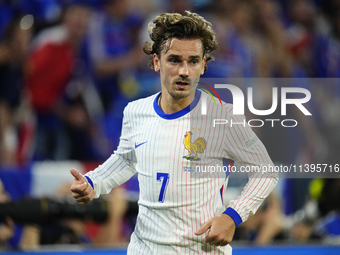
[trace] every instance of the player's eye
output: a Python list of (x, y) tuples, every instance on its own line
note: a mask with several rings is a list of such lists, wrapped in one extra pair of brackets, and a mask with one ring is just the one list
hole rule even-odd
[(180, 63), (179, 62), (179, 60), (177, 59), (170, 59), (170, 62), (174, 64)]
[(194, 64), (198, 64), (198, 60), (195, 59), (191, 61), (191, 64), (196, 65)]

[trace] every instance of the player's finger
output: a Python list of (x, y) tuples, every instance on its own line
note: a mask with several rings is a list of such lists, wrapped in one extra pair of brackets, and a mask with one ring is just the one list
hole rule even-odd
[(207, 231), (211, 226), (211, 222), (209, 221), (207, 221), (200, 229), (195, 232), (195, 235), (201, 235)]
[(86, 186), (86, 187), (83, 191), (82, 193), (85, 195), (89, 195), (93, 190), (90, 184), (88, 182)]
[(72, 197), (76, 199), (84, 196), (83, 194), (76, 193), (72, 192)]
[(222, 241), (222, 240), (218, 238), (218, 236), (212, 234), (210, 230), (209, 232), (206, 236), (204, 240), (205, 242), (211, 244), (209, 245), (213, 245), (217, 246), (218, 243)]
[(75, 193), (81, 194), (85, 194), (85, 192), (88, 187), (88, 183), (86, 182), (83, 183), (79, 185), (74, 186), (76, 187), (71, 187), (71, 191)]
[(80, 181), (84, 181), (85, 183), (86, 179), (86, 178), (75, 169), (73, 167), (71, 170), (70, 168), (70, 172), (74, 177), (74, 178)]
[(216, 246), (221, 246), (225, 245), (224, 242), (225, 241), (218, 241), (220, 242), (216, 241), (214, 241), (210, 244)]
[(215, 238), (211, 235), (211, 231), (209, 228), (209, 232), (208, 230), (207, 234), (204, 239), (204, 242), (211, 244), (211, 243), (214, 239)]
[(86, 203), (90, 202), (90, 200), (88, 196), (82, 196), (84, 197), (80, 197), (75, 200), (79, 203), (87, 204)]

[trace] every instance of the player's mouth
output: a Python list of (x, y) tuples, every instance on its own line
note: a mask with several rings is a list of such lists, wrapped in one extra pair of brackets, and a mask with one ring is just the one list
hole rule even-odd
[(180, 89), (185, 89), (188, 85), (189, 87), (190, 83), (185, 81), (177, 81), (176, 84), (177, 88)]

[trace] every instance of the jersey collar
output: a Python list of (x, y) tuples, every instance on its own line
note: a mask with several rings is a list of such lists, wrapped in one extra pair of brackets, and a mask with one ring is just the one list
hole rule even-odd
[(167, 114), (162, 111), (159, 106), (157, 102), (158, 100), (159, 95), (160, 97), (161, 92), (158, 93), (154, 100), (154, 102), (153, 104), (155, 112), (162, 118), (170, 120), (179, 118), (185, 115), (191, 111), (189, 110), (195, 108), (199, 101), (201, 95), (201, 91), (197, 89), (196, 89), (195, 93), (195, 97), (193, 101), (190, 105), (183, 109), (177, 112), (171, 114)]

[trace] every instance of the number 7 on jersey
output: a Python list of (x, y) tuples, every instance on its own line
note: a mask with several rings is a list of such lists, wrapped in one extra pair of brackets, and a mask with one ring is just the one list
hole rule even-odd
[(170, 177), (169, 173), (159, 173), (158, 171), (157, 176), (157, 181), (162, 182), (162, 184), (158, 201), (161, 203), (165, 202), (164, 201), (164, 199), (165, 195), (169, 180), (169, 175)]

